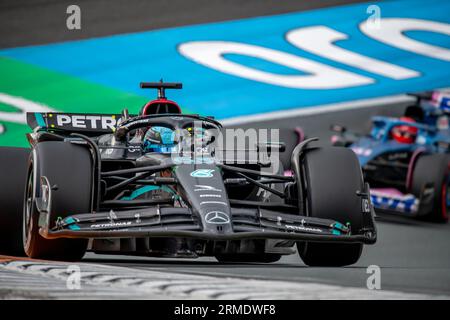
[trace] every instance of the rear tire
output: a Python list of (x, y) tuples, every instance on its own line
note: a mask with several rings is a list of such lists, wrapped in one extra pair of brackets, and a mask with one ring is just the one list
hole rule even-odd
[[(362, 228), (363, 219), (361, 209), (361, 198), (357, 195), (357, 191), (362, 191), (364, 185), (359, 162), (356, 156), (350, 149), (334, 147), (319, 148), (307, 151), (304, 161), (304, 168), (307, 192), (307, 203), (306, 208), (308, 216), (319, 218), (333, 219), (343, 224), (349, 223), (353, 234)], [(351, 265), (358, 261), (362, 252), (363, 244), (357, 243), (328, 243), (306, 242), (297, 242), (298, 252), (305, 264), (311, 266), (322, 266), (333, 267)]]
[(22, 218), (23, 194), (25, 189), (28, 159), (30, 150), (24, 148), (2, 147), (0, 150), (0, 181), (2, 185), (0, 189), (0, 253), (9, 255), (24, 256), (22, 237)]
[(427, 220), (437, 222), (448, 222), (448, 210), (447, 199), (449, 196), (449, 178), (450, 180), (449, 172), (450, 156), (443, 154), (434, 154), (432, 155), (426, 155), (419, 157), (414, 169), (412, 184), (412, 193), (419, 198), (422, 192), (422, 190), (427, 184), (431, 184), (434, 188), (434, 192), (430, 201), (432, 203), (431, 207), (424, 208), (427, 212), (419, 212), (420, 216)]
[(87, 246), (87, 239), (45, 239), (39, 233), (38, 219), (39, 213), (36, 208), (34, 199), (40, 195), (40, 176), (46, 176), (52, 186), (58, 186), (52, 193), (51, 211), (49, 215), (49, 229), (54, 226), (57, 219), (78, 213), (84, 213), (91, 212), (92, 163), (90, 153), (85, 147), (65, 142), (51, 142), (40, 142), (34, 149), (29, 161), (28, 180), (25, 194), (24, 209), (24, 250), (29, 257), (47, 259), (73, 261), (80, 260), (85, 253)]

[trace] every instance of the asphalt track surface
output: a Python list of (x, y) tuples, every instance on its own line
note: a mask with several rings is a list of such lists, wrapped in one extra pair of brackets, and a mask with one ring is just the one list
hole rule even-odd
[[(450, 224), (443, 225), (412, 221), (404, 218), (385, 217), (378, 219), (378, 241), (376, 245), (365, 247), (362, 258), (356, 265), (345, 268), (307, 268), (297, 255), (288, 256), (274, 264), (220, 264), (211, 258), (204, 258), (193, 260), (165, 259), (87, 254), (83, 261), (109, 265), (130, 267), (139, 270), (153, 270), (180, 273), (271, 280), (280, 280), (299, 283), (321, 283), (359, 288), (365, 288), (368, 275), (365, 268), (370, 265), (378, 265), (381, 269), (381, 282), (382, 290), (450, 295), (450, 251), (448, 247), (450, 240)], [(185, 1), (181, 0), (165, 1), (133, 1), (107, 0), (91, 1), (79, 0), (75, 2), (83, 7), (83, 29), (77, 33), (54, 27), (66, 18), (65, 9), (73, 1), (41, 1), (9, 0), (0, 2), (0, 47), (4, 48), (63, 41), (192, 24), (226, 20), (304, 10), (353, 2), (349, 1), (261, 1), (257, 0), (241, 1)], [(305, 128), (309, 135), (318, 135), (326, 140), (330, 134), (323, 130), (331, 123), (341, 123), (362, 131), (369, 125), (367, 119), (372, 113), (400, 114), (406, 104), (395, 104), (394, 111), (390, 105), (377, 109), (362, 109), (350, 112), (340, 112), (303, 117), (265, 121), (242, 125), (244, 127), (281, 127), (289, 133), (292, 128), (299, 125)]]
[[(1, 0), (0, 5), (0, 48), (5, 48), (65, 41), (98, 37), (122, 33), (127, 33), (186, 25), (223, 21), (259, 16), (276, 14), (320, 8), (335, 5), (362, 2), (357, 0), (319, 0), (315, 1), (295, 0), (179, 0), (75, 0)], [(65, 27), (67, 17), (66, 9), (71, 4), (79, 5), (82, 10), (82, 30), (68, 31)]]

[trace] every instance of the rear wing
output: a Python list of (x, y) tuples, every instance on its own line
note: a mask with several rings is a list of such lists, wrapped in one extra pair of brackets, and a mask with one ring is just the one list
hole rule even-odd
[(76, 132), (85, 133), (113, 133), (118, 123), (120, 123), (122, 115), (120, 114), (101, 114), (87, 113), (83, 114), (73, 113), (51, 113), (29, 112), (27, 114), (27, 123), (31, 129), (35, 130)]

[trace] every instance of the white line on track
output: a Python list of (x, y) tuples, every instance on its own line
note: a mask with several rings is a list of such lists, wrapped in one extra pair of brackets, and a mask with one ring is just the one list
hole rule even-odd
[(286, 119), (304, 116), (319, 115), (319, 114), (342, 111), (350, 111), (356, 109), (360, 109), (386, 105), (407, 103), (415, 101), (415, 98), (404, 95), (394, 95), (392, 96), (387, 96), (361, 100), (349, 101), (331, 104), (316, 106), (298, 108), (250, 115), (234, 117), (221, 120), (221, 123), (225, 126), (230, 126), (239, 125), (257, 122), (261, 122)]

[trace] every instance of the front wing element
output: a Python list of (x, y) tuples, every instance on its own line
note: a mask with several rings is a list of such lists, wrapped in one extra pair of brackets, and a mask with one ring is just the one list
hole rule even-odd
[(183, 237), (210, 240), (273, 239), (279, 239), (313, 241), (320, 242), (324, 241), (357, 242), (370, 244), (376, 242), (376, 231), (373, 222), (373, 211), (364, 214), (371, 215), (368, 225), (365, 225), (356, 235), (350, 232), (351, 227), (336, 221), (289, 214), (258, 208), (231, 208), (232, 232), (224, 232), (221, 227), (220, 218), (211, 222), (215, 225), (214, 232), (205, 231), (199, 218), (188, 208), (165, 207), (155, 206), (141, 209), (95, 213), (78, 214), (72, 215), (58, 221), (55, 227), (51, 229), (41, 228), (40, 232), (42, 236), (49, 239), (56, 238), (123, 238), (146, 237)]

